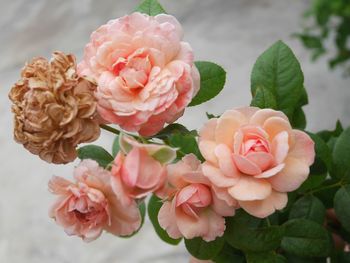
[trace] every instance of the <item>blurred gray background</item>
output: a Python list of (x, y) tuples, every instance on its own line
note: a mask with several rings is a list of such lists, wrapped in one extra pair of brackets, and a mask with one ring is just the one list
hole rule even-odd
[[(108, 20), (127, 14), (137, 6), (139, 0), (0, 0), (0, 148), (0, 263), (7, 263), (89, 263), (188, 262), (188, 256), (183, 245), (172, 247), (159, 240), (148, 220), (138, 235), (130, 239), (122, 239), (106, 234), (93, 243), (86, 244), (76, 237), (68, 237), (47, 215), (47, 210), (53, 199), (47, 190), (47, 182), (52, 175), (71, 177), (73, 164), (62, 166), (49, 165), (27, 152), (12, 140), (12, 118), (9, 101), (7, 95), (12, 84), (18, 79), (21, 67), (34, 56), (42, 55), (48, 57), (52, 51), (59, 50), (75, 53), (81, 59), (84, 45), (88, 42), (90, 33)], [(222, 65), (228, 72), (226, 87), (220, 95), (212, 101), (187, 110), (180, 122), (192, 128), (199, 128), (206, 118), (205, 111), (220, 115), (225, 109), (250, 104), (250, 73), (256, 57), (279, 38), (291, 46), (301, 63), (305, 76), (305, 82), (309, 95), (309, 105), (305, 108), (308, 120), (308, 129), (312, 131), (333, 127), (336, 119), (340, 119), (346, 127), (350, 124), (350, 79), (341, 78), (341, 70), (330, 72), (324, 58), (314, 64), (310, 62), (308, 53), (296, 39), (291, 38), (291, 34), (299, 30), (302, 22), (300, 17), (309, 4), (308, 0), (168, 0), (160, 0), (167, 12), (175, 15), (183, 25), (186, 39), (193, 47), (197, 60), (210, 60)], [(110, 147), (113, 136), (104, 132), (98, 142), (101, 146)]]

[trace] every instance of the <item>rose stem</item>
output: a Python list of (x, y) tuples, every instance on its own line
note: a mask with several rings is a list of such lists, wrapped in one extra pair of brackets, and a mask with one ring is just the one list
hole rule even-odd
[(118, 135), (120, 134), (120, 131), (107, 125), (103, 124), (102, 124), (99, 126), (103, 129)]

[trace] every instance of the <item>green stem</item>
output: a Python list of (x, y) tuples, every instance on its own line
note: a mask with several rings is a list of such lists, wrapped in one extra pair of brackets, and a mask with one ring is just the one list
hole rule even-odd
[(311, 194), (322, 191), (328, 189), (334, 188), (335, 187), (342, 186), (342, 183), (344, 182), (340, 181), (339, 182), (329, 185), (324, 186), (314, 190), (312, 190), (309, 192), (307, 193)]
[(99, 126), (103, 129), (118, 135), (120, 134), (120, 131), (107, 125), (103, 124), (102, 124)]
[(269, 217), (264, 218), (266, 219), (266, 222), (269, 227), (271, 226), (271, 223)]

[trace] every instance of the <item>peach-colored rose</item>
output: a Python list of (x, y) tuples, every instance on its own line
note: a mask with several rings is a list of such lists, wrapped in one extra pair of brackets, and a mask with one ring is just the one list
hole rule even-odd
[(141, 135), (148, 136), (157, 133), (167, 123), (172, 123), (183, 114), (184, 108), (188, 105), (199, 89), (199, 73), (193, 62), (193, 53), (189, 44), (182, 41), (183, 34), (181, 26), (174, 16), (162, 14), (153, 17), (137, 12), (109, 22), (92, 33), (90, 42), (85, 47), (84, 60), (78, 65), (79, 75), (93, 77), (98, 83), (96, 95), (98, 102), (98, 111), (103, 118), (112, 123), (118, 124), (127, 131), (138, 131)]
[[(176, 157), (176, 150), (165, 145), (147, 144), (142, 144), (138, 142), (130, 136), (123, 134), (119, 136), (121, 150), (117, 155), (112, 166), (113, 182), (118, 182), (113, 185), (115, 192), (123, 192), (132, 200), (135, 198), (144, 198), (148, 193), (160, 191), (163, 189), (166, 177), (166, 168), (165, 164), (172, 162)], [(127, 204), (129, 199), (124, 199)]]
[(74, 175), (76, 182), (74, 183), (60, 177), (53, 177), (49, 183), (49, 188), (51, 192), (59, 196), (56, 202), (52, 207), (49, 214), (57, 223), (63, 227), (68, 235), (76, 235), (88, 242), (94, 240), (100, 236), (103, 230), (118, 236), (122, 236), (129, 235), (136, 231), (141, 225), (141, 217), (136, 201), (130, 202), (128, 206), (123, 205), (120, 200), (123, 198), (122, 193), (116, 193), (112, 190), (111, 183), (111, 173), (98, 166), (97, 162), (90, 160), (83, 160), (75, 170)]
[(183, 237), (190, 239), (197, 237), (201, 237), (207, 241), (211, 241), (223, 235), (225, 228), (225, 221), (224, 216), (232, 216), (235, 211), (234, 207), (230, 206), (225, 202), (219, 199), (211, 187), (211, 182), (201, 173), (201, 162), (192, 154), (188, 154), (180, 161), (175, 164), (168, 165), (168, 175), (167, 179), (170, 187), (169, 193), (164, 203), (159, 211), (158, 218), (161, 227), (166, 230), (170, 237), (175, 238)]
[(269, 109), (260, 109), (253, 107), (245, 107), (226, 111), (221, 117), (212, 119), (207, 122), (200, 132), (199, 148), (206, 161), (202, 167), (204, 175), (215, 185), (215, 190), (220, 197), (228, 202), (236, 200), (243, 209), (254, 216), (262, 218), (272, 214), (275, 210), (284, 208), (287, 203), (287, 193), (296, 189), (307, 179), (309, 172), (309, 167), (314, 161), (314, 142), (306, 133), (292, 128), (287, 118), (282, 112)]

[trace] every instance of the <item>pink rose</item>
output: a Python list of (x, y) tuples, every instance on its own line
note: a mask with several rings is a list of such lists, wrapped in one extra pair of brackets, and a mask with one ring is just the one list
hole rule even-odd
[(53, 177), (49, 183), (49, 188), (51, 192), (59, 196), (56, 202), (52, 207), (49, 214), (57, 223), (63, 227), (68, 235), (75, 235), (80, 237), (87, 242), (94, 240), (100, 236), (103, 230), (118, 236), (130, 235), (140, 227), (141, 223), (141, 216), (136, 202), (131, 202), (128, 206), (122, 205), (120, 199), (122, 198), (121, 193), (114, 193), (111, 186), (111, 173), (98, 166), (97, 162), (90, 160), (84, 160), (75, 168), (74, 175), (76, 182), (74, 183), (60, 177)]
[(141, 135), (150, 136), (161, 130), (165, 123), (171, 123), (181, 116), (185, 108), (196, 94), (199, 89), (199, 73), (193, 62), (193, 53), (190, 45), (186, 42), (181, 41), (183, 36), (182, 28), (176, 18), (170, 15), (161, 14), (153, 17), (138, 12), (118, 19), (110, 21), (92, 33), (90, 42), (85, 47), (84, 59), (78, 66), (79, 75), (94, 77), (98, 84), (96, 95), (98, 102), (98, 111), (105, 120), (119, 125), (127, 131), (138, 131)]
[[(142, 144), (138, 142), (130, 136), (121, 133), (120, 138), (120, 144), (121, 150), (117, 155), (113, 163), (112, 168), (113, 179), (112, 180), (115, 192), (123, 192), (132, 200), (135, 198), (144, 198), (148, 193), (161, 191), (164, 185), (166, 177), (166, 169), (165, 164), (172, 162), (176, 157), (176, 150), (164, 145), (148, 144)], [(126, 204), (129, 202), (127, 197), (125, 200)]]
[(226, 111), (221, 117), (212, 119), (207, 122), (200, 132), (200, 150), (206, 161), (203, 165), (203, 173), (215, 186), (216, 191), (219, 197), (229, 202), (236, 199), (240, 206), (249, 213), (254, 216), (262, 218), (272, 214), (275, 210), (284, 208), (287, 203), (287, 193), (296, 189), (307, 179), (309, 172), (309, 167), (314, 161), (315, 154), (313, 141), (306, 133), (292, 128), (286, 116), (281, 112), (269, 109), (260, 109), (253, 107), (245, 107)]
[(225, 221), (224, 216), (232, 216), (235, 211), (234, 207), (229, 206), (226, 202), (220, 200), (212, 189), (210, 181), (202, 175), (200, 161), (192, 154), (185, 156), (182, 160), (175, 164), (168, 165), (168, 183), (172, 190), (168, 191), (168, 195), (164, 203), (159, 211), (158, 218), (161, 227), (166, 230), (170, 237), (175, 238), (179, 238), (183, 236), (188, 239), (196, 237), (201, 237), (206, 241), (211, 241), (223, 235), (225, 228)]

